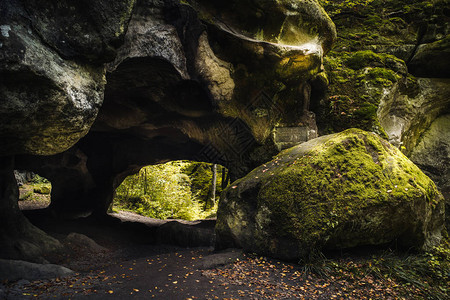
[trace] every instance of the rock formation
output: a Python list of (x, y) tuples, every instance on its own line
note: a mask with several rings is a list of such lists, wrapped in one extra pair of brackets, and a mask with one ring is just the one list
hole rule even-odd
[[(316, 1), (193, 1), (130, 0), (111, 3), (100, 0), (73, 3), (69, 1), (51, 1), (46, 7), (25, 0), (13, 1), (3, 1), (1, 10), (0, 71), (0, 155), (8, 162), (4, 177), (14, 169), (31, 170), (52, 181), (52, 203), (49, 209), (60, 216), (91, 212), (103, 216), (112, 200), (115, 189), (126, 176), (139, 170), (142, 166), (178, 159), (187, 159), (219, 163), (228, 167), (235, 178), (240, 177), (291, 143), (297, 143), (317, 136), (314, 114), (307, 111), (310, 98), (309, 87), (322, 67), (323, 55), (330, 50), (336, 35), (334, 24)], [(12, 192), (14, 182), (9, 180), (2, 190), (2, 220), (20, 212), (12, 204), (16, 198)], [(300, 133), (293, 140), (282, 131), (294, 130)], [(2, 232), (0, 239), (14, 239)]]
[(224, 191), (219, 207), (216, 229), (218, 248), (224, 248), (234, 245), (248, 251), (288, 260), (306, 258), (316, 250), (331, 249), (340, 249), (366, 245), (379, 245), (395, 241), (397, 246), (405, 248), (428, 249), (439, 244), (444, 221), (444, 200), (434, 183), (397, 149), (377, 135), (354, 128), (340, 133), (320, 137), (283, 151), (271, 161), (255, 169), (243, 178), (235, 182)]
[[(52, 181), (52, 201), (49, 211), (60, 217), (91, 213), (98, 217), (104, 216), (113, 198), (115, 189), (127, 175), (137, 172), (142, 166), (181, 159), (211, 162), (226, 166), (234, 179), (241, 177), (282, 150), (317, 137), (319, 133), (329, 133), (355, 127), (375, 132), (397, 144), (434, 178), (448, 174), (446, 161), (447, 141), (436, 141), (436, 132), (446, 132), (439, 126), (448, 126), (444, 115), (448, 114), (448, 67), (448, 0), (436, 0), (432, 8), (424, 1), (358, 1), (355, 7), (347, 2), (304, 0), (198, 0), (178, 1), (174, 0), (70, 1), (50, 1), (44, 5), (27, 0), (3, 0), (0, 9), (0, 208), (0, 240), (5, 247), (0, 248), (0, 257), (35, 259), (42, 253), (60, 248), (60, 244), (31, 225), (18, 210), (14, 169), (34, 171)], [(434, 232), (440, 226), (427, 219), (414, 232), (415, 244), (419, 247), (432, 239), (418, 233)], [(340, 37), (332, 51), (336, 36), (336, 27), (319, 3), (323, 4), (338, 25)], [(437, 180), (445, 191), (448, 180)], [(432, 155), (437, 157), (434, 162), (427, 158)], [(424, 208), (426, 219), (431, 211)], [(423, 224), (433, 224), (428, 231)]]
[[(448, 114), (450, 102), (449, 94), (450, 90), (449, 72), (450, 50), (449, 40), (450, 16), (448, 0), (426, 1), (399, 1), (393, 0), (371, 1), (325, 1), (320, 1), (337, 26), (338, 37), (335, 46), (325, 59), (324, 64), (329, 83), (328, 95), (312, 95), (320, 100), (312, 102), (317, 104), (311, 109), (316, 112), (319, 130), (322, 134), (336, 132), (349, 128), (355, 127), (379, 133), (400, 149), (426, 172), (436, 183), (450, 203), (448, 195), (448, 178), (446, 162), (436, 169), (436, 163), (445, 161), (450, 150), (444, 143), (437, 141), (429, 142), (424, 146), (426, 132), (437, 130), (434, 121)], [(420, 148), (421, 155), (412, 155), (416, 147)], [(439, 128), (440, 133), (450, 132), (450, 128)], [(441, 126), (447, 126), (446, 122), (437, 122)], [(439, 151), (435, 146), (440, 143)]]

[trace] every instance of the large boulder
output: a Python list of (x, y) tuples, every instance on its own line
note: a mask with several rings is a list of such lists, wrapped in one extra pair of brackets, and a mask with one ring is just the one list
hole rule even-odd
[(223, 194), (219, 207), (216, 229), (217, 237), (217, 246), (221, 248), (235, 245), (250, 251), (288, 260), (306, 257), (312, 250), (329, 249), (339, 249), (367, 245), (378, 245), (396, 241), (397, 245), (406, 248), (427, 249), (439, 243), (444, 221), (444, 201), (435, 184), (398, 150), (375, 134), (356, 129), (351, 129), (340, 133), (320, 137), (282, 152), (273, 160), (257, 168), (245, 177), (233, 183)]

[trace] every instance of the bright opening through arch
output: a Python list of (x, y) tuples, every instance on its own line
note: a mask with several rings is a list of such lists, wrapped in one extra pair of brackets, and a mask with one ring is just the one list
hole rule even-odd
[(51, 182), (47, 179), (39, 175), (29, 171), (15, 170), (14, 173), (17, 183), (19, 191), (19, 198), (18, 205), (21, 210), (30, 210), (47, 208), (51, 202), (51, 191), (52, 187)]
[(201, 162), (186, 161), (173, 161), (164, 164), (145, 166), (136, 174), (128, 176), (116, 190), (111, 212), (130, 211), (148, 217), (159, 219), (172, 219), (195, 220), (212, 218), (216, 216), (218, 202), (222, 191), (229, 183), (229, 172), (224, 166)]

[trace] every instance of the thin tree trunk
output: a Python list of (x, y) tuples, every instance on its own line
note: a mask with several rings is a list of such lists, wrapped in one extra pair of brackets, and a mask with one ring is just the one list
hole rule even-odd
[(215, 196), (216, 192), (217, 174), (217, 164), (213, 164), (212, 169), (212, 180), (211, 195), (210, 200), (211, 198), (212, 206), (216, 205), (215, 204)]
[(148, 179), (147, 168), (144, 168), (144, 173), (143, 171), (144, 179), (144, 195), (147, 195), (148, 193)]
[(228, 176), (227, 171), (225, 167), (222, 167), (222, 178), (221, 187), (223, 191), (227, 186), (228, 184), (227, 180), (228, 182)]

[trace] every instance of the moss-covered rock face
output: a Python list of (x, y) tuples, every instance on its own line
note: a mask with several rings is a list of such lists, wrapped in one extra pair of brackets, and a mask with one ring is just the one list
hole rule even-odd
[(414, 56), (413, 56), (409, 65), (411, 72), (417, 76), (427, 77), (431, 77), (450, 78), (450, 34), (445, 38), (428, 44), (420, 45), (417, 50)]
[[(351, 1), (339, 0), (335, 1), (319, 0), (336, 25), (338, 35), (335, 46), (325, 59), (324, 64), (330, 83), (330, 89), (326, 97), (317, 97), (314, 110), (318, 116), (318, 125), (320, 133), (330, 133), (353, 127), (365, 129), (384, 135), (376, 114), (381, 99), (390, 92), (400, 96), (411, 95), (417, 88), (416, 79), (411, 75), (425, 77), (448, 77), (450, 14), (448, 8), (450, 4), (449, 0), (425, 0), (421, 1), (409, 0), (404, 1), (392, 0), (361, 0)], [(362, 81), (361, 73), (365, 74), (367, 78)]]
[(351, 129), (340, 133), (321, 137), (284, 151), (273, 160), (257, 168), (245, 177), (233, 183), (223, 194), (219, 207), (216, 230), (219, 248), (233, 244), (242, 247), (246, 250), (284, 259), (297, 259), (307, 256), (311, 250), (348, 248), (363, 245), (377, 245), (396, 241), (400, 247), (426, 249), (439, 243), (444, 221), (444, 201), (434, 183), (398, 150), (375, 134), (355, 129)]
[(375, 132), (385, 137), (386, 135), (377, 118), (377, 110), (381, 100), (398, 82), (404, 83), (411, 79), (406, 78), (407, 70), (404, 62), (392, 55), (386, 54), (378, 54), (369, 50), (351, 52), (337, 52), (333, 51), (324, 59), (325, 69), (328, 75), (329, 85), (328, 95), (313, 107), (316, 112), (318, 125), (321, 133), (332, 133), (355, 127)]
[(415, 50), (415, 45), (441, 40), (448, 34), (448, 23), (449, 13), (448, 9), (450, 2), (446, 0), (363, 0), (350, 1), (340, 0), (335, 1), (325, 0), (319, 0), (336, 25), (338, 34), (338, 39), (334, 50), (341, 51), (370, 50), (392, 54), (406, 61), (410, 59)]

